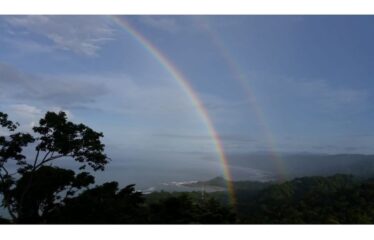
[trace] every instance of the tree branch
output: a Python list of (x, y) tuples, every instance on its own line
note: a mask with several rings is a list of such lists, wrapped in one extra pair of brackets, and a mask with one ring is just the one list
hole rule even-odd
[(4, 170), (5, 174), (5, 175), (9, 175), (9, 174), (8, 170), (4, 167), (4, 165), (3, 163), (0, 167), (0, 168)]
[(31, 175), (26, 187), (25, 188), (23, 192), (19, 201), (19, 209), (22, 209), (23, 202), (26, 195), (30, 188), (31, 188), (33, 179), (34, 173), (38, 167), (42, 165), (45, 160), (50, 152), (50, 151), (45, 155), (42, 161), (38, 164), (37, 163), (39, 158), (40, 150), (39, 148), (37, 151), (37, 153), (34, 162), (33, 167), (31, 171)]
[(17, 219), (16, 215), (13, 213), (10, 207), (11, 206), (7, 204), (7, 207), (6, 207), (10, 216), (11, 216), (13, 222)]
[(48, 151), (42, 160), (42, 162), (46, 160), (49, 154), (52, 153), (51, 157), (53, 157), (53, 151)]
[(35, 170), (35, 167), (37, 163), (39, 157), (40, 151), (40, 149), (38, 149), (37, 152), (34, 162), (33, 166), (33, 170), (31, 171)]
[(63, 154), (60, 155), (52, 156), (49, 158), (45, 160), (40, 162), (40, 163), (36, 165), (35, 169), (39, 168), (40, 167), (46, 163), (54, 160), (59, 158), (66, 157), (73, 157), (73, 155), (61, 155)]
[[(8, 190), (4, 189), (3, 192), (3, 201), (6, 202), (2, 205), (8, 210), (8, 212), (10, 215), (13, 221), (14, 222), (17, 218), (13, 212), (12, 211), (9, 203), (8, 203), (9, 201), (7, 191)], [(3, 177), (1, 173), (0, 175), (0, 179), (1, 181), (5, 188), (5, 183), (4, 175)], [(8, 175), (8, 172), (5, 167), (4, 168), (2, 163), (2, 169), (6, 171), (6, 175)]]

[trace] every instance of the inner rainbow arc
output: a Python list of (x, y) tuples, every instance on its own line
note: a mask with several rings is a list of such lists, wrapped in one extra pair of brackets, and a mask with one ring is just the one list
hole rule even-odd
[(214, 143), (215, 148), (219, 158), (223, 169), (223, 173), (226, 180), (230, 204), (235, 207), (236, 201), (235, 193), (232, 181), (233, 180), (230, 172), (227, 158), (224, 151), (223, 145), (218, 133), (214, 127), (213, 123), (204, 105), (195, 92), (191, 85), (186, 78), (171, 61), (167, 59), (163, 53), (151, 42), (146, 38), (139, 32), (134, 29), (127, 21), (119, 16), (111, 16), (111, 19), (123, 29), (136, 39), (151, 55), (155, 57), (158, 62), (162, 65), (178, 83), (189, 98), (192, 102), (199, 115), (200, 115), (208, 131), (211, 136)]

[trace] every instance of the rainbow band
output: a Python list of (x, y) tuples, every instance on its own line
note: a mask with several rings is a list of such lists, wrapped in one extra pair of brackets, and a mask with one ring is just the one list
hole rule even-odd
[(223, 172), (226, 179), (228, 193), (230, 202), (232, 206), (235, 206), (236, 202), (235, 194), (232, 182), (232, 177), (229, 168), (228, 162), (219, 135), (215, 129), (213, 124), (206, 109), (201, 101), (187, 80), (178, 69), (174, 64), (169, 60), (147, 39), (140, 33), (133, 28), (129, 23), (119, 16), (112, 16), (111, 19), (123, 29), (136, 39), (151, 55), (155, 57), (158, 62), (165, 68), (178, 83), (183, 90), (191, 100), (196, 109), (198, 113), (201, 117), (209, 132), (213, 140), (216, 151), (217, 152), (223, 168)]
[(222, 56), (226, 63), (231, 73), (239, 83), (253, 109), (255, 113), (256, 119), (260, 126), (270, 149), (273, 161), (277, 169), (278, 177), (280, 181), (286, 180), (286, 173), (285, 168), (282, 164), (281, 158), (279, 154), (277, 153), (275, 141), (272, 133), (266, 121), (266, 119), (262, 110), (259, 106), (257, 99), (247, 79), (244, 77), (243, 72), (238, 64), (230, 53), (227, 48), (217, 34), (213, 31), (208, 22), (202, 22), (201, 25), (209, 36), (213, 44), (218, 50)]

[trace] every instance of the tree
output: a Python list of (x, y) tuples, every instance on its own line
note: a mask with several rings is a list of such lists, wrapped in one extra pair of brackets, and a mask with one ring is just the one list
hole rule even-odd
[(64, 205), (61, 205), (52, 212), (48, 218), (48, 223), (62, 223), (85, 224), (113, 224), (146, 223), (146, 218), (147, 220), (144, 204), (144, 198), (141, 192), (136, 192), (133, 185), (129, 185), (119, 191), (117, 182), (108, 182), (84, 191), (77, 196), (77, 197), (66, 199)]
[[(151, 200), (148, 207), (149, 209), (149, 217), (148, 222), (154, 224), (213, 224), (236, 223), (236, 215), (229, 207), (223, 206), (216, 200), (210, 197), (203, 200), (194, 198), (194, 193), (158, 193), (164, 195), (164, 198), (160, 198), (155, 201)], [(152, 198), (155, 194), (148, 196)], [(157, 198), (157, 192), (155, 197)]]
[[(76, 124), (68, 121), (65, 112), (48, 112), (32, 130), (34, 134), (16, 132), (20, 124), (10, 121), (7, 114), (0, 112), (0, 127), (7, 133), (0, 137), (0, 192), (3, 196), (2, 205), (8, 210), (13, 222), (21, 223), (28, 222), (34, 222), (41, 219), (46, 214), (57, 206), (62, 204), (66, 199), (75, 195), (80, 188), (87, 187), (94, 182), (94, 178), (85, 170), (89, 165), (94, 171), (103, 170), (109, 159), (104, 152), (105, 145), (100, 141), (104, 133), (97, 132), (83, 124)], [(69, 159), (80, 164), (79, 169), (80, 173), (76, 174), (72, 171), (51, 166), (57, 161), (65, 161)], [(33, 158), (22, 152), (34, 148), (35, 154)]]

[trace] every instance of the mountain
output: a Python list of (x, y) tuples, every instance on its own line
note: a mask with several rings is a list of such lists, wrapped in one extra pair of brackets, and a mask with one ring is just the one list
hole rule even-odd
[(342, 223), (346, 224), (369, 223), (373, 223), (374, 219), (374, 205), (372, 200), (374, 192), (374, 182), (371, 180), (359, 180), (350, 175), (340, 174), (328, 177), (307, 177), (299, 178), (279, 184), (274, 184), (254, 194), (244, 190), (237, 192), (237, 211), (243, 223), (291, 224)]
[[(260, 171), (269, 172), (273, 174), (275, 178), (285, 177), (289, 180), (296, 177), (311, 176), (327, 176), (341, 173), (342, 174), (350, 174), (366, 178), (374, 176), (374, 155), (354, 154), (322, 154), (300, 153), (280, 153), (276, 154), (263, 152), (264, 153), (232, 154), (228, 155), (230, 168), (243, 168), (257, 169)], [(236, 175), (234, 170), (233, 175), (234, 179), (245, 179), (245, 176), (241, 175)]]

